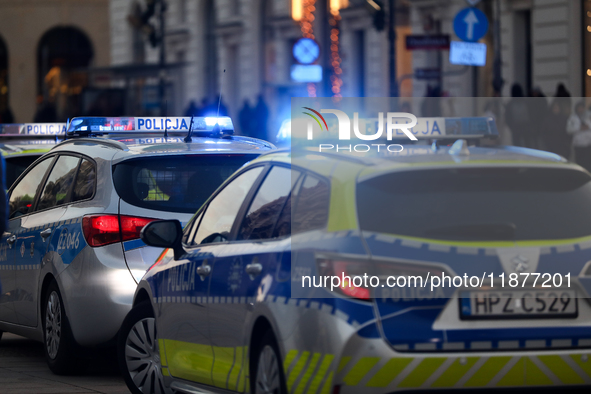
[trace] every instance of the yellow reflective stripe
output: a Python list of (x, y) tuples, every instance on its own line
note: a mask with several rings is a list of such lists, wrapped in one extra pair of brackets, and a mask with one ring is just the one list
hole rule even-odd
[(162, 372), (163, 376), (170, 376), (169, 370), (166, 368), (162, 368)]
[(326, 354), (321, 363), (315, 376), (312, 380), (308, 389), (308, 392), (312, 394), (316, 393), (323, 379), (326, 375), (326, 373), (332, 362), (334, 358), (334, 355)]
[(238, 381), (239, 375), (242, 370), (243, 356), (243, 347), (237, 347), (236, 350), (234, 364), (230, 372), (228, 380), (228, 389), (232, 390), (236, 390), (238, 386)]
[(545, 355), (543, 356), (538, 356), (538, 359), (544, 363), (550, 370), (562, 383), (567, 384), (584, 384), (585, 382), (582, 377), (579, 376), (560, 356), (556, 355)]
[(524, 381), (525, 375), (524, 377), (525, 370), (523, 358), (520, 358), (517, 362), (499, 381), (496, 385), (500, 387), (513, 386), (524, 386)]
[(410, 388), (419, 387), (442, 365), (446, 358), (424, 358), (419, 364), (397, 387)]
[(480, 387), (484, 386), (490, 382), (498, 373), (509, 361), (513, 357), (508, 356), (504, 357), (492, 357), (488, 359), (468, 381), (464, 385), (464, 387)]
[(168, 363), (169, 370), (172, 376), (209, 385), (213, 385), (211, 373), (213, 365), (213, 351), (211, 346), (173, 340), (168, 339), (164, 339), (164, 347), (166, 351), (166, 356)]
[[(248, 346), (245, 346), (243, 351), (244, 361), (243, 360), (244, 366), (242, 372), (239, 377), (238, 390), (239, 392), (243, 392), (245, 388), (247, 393), (250, 391), (250, 386), (249, 381), (247, 377), (249, 374), (250, 369), (249, 363), (248, 350)], [(246, 388), (245, 387), (246, 384)]]
[(332, 386), (333, 372), (331, 371), (326, 380), (323, 386), (322, 390), (320, 394), (330, 394), (331, 392)]
[(413, 358), (392, 358), (372, 377), (366, 385), (368, 387), (385, 387), (396, 377), (409, 365)]
[[(585, 373), (591, 377), (591, 363), (589, 360), (589, 356), (587, 355), (574, 355), (570, 356)], [(585, 358), (583, 361), (583, 356), (585, 356)]]
[(321, 354), (319, 353), (314, 353), (306, 371), (300, 381), (295, 392), (295, 394), (302, 394), (308, 382), (312, 375), (321, 356)]
[(298, 351), (293, 349), (289, 351), (285, 358), (284, 363), (284, 370), (286, 374), (292, 362), (295, 358), (297, 356), (298, 352)]
[(339, 365), (337, 369), (337, 373), (339, 373), (344, 369), (351, 359), (353, 357), (349, 356), (344, 356), (346, 357), (342, 357), (339, 363)]
[(234, 361), (234, 347), (217, 347), (213, 346), (214, 354), (214, 364), (212, 370), (212, 376), (213, 382), (216, 387), (222, 388), (226, 388), (227, 386), (228, 377), (232, 368)]
[(455, 362), (430, 386), (436, 388), (440, 388), (453, 387), (472, 367), (479, 359), (479, 357), (469, 357), (465, 359), (465, 363), (460, 362), (460, 359), (455, 360)]
[(161, 365), (164, 367), (168, 365), (167, 362), (165, 351), (165, 347), (164, 340), (162, 339), (158, 339), (159, 350), (160, 356)]
[(310, 354), (311, 353), (307, 351), (303, 351), (301, 355), (295, 366), (294, 366), (289, 375), (287, 383), (287, 388), (290, 393), (291, 389), (297, 378), (302, 370), (306, 364)]
[(352, 386), (356, 386), (374, 366), (379, 362), (380, 358), (378, 357), (363, 357), (358, 361), (348, 373), (343, 380), (345, 384)]
[[(349, 230), (354, 230), (358, 228), (357, 222), (355, 200), (355, 182), (338, 180), (333, 177), (331, 184), (330, 196), (329, 215), (327, 229), (329, 232), (333, 232)], [(339, 163), (339, 167), (347, 165), (343, 163)]]
[(530, 357), (525, 358), (526, 372), (526, 386), (547, 385), (552, 385), (553, 383), (551, 379), (547, 377), (545, 373), (532, 361)]

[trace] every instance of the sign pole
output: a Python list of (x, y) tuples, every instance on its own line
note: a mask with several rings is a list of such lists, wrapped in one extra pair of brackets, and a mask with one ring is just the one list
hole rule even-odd
[(397, 81), (396, 51), (396, 42), (395, 19), (395, 0), (389, 0), (389, 29), (388, 33), (389, 43), (389, 53), (390, 73), (389, 77), (390, 81), (390, 97), (399, 97), (399, 91)]

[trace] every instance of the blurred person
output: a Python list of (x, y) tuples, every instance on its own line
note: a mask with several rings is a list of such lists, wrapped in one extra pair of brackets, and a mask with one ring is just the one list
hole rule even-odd
[(441, 97), (441, 90), (439, 86), (431, 87), (427, 85), (427, 90), (425, 98), (421, 105), (421, 116), (426, 117), (437, 117), (441, 116), (441, 108), (440, 106), (441, 102), (439, 98)]
[(191, 100), (186, 110), (185, 111), (184, 116), (188, 117), (193, 116), (197, 116), (199, 110), (196, 104), (195, 100)]
[(565, 114), (563, 110), (564, 106), (561, 102), (559, 98), (554, 98), (550, 106), (548, 114), (545, 118), (543, 134), (544, 136), (544, 143), (546, 150), (557, 154), (566, 157), (570, 156), (570, 136), (566, 133), (567, 122), (571, 114)]
[(199, 106), (197, 109), (197, 111), (196, 116), (197, 116), (201, 117), (206, 116), (206, 111), (208, 110), (209, 106), (208, 98), (207, 97), (203, 97)]
[(38, 107), (33, 120), (34, 123), (52, 123), (57, 121), (57, 112), (55, 106), (49, 101), (45, 100), (42, 95), (37, 96), (37, 101)]
[(268, 107), (265, 102), (262, 94), (259, 94), (257, 98), (257, 103), (254, 109), (254, 116), (253, 129), (251, 137), (258, 138), (264, 140), (268, 140), (268, 133), (267, 126), (268, 128), (269, 111)]
[(529, 99), (527, 99), (528, 112), (529, 112), (531, 139), (532, 147), (535, 148), (545, 150), (543, 134), (544, 124), (548, 109), (548, 102), (540, 87), (536, 86), (531, 90)]
[(239, 123), (242, 135), (248, 136), (252, 136), (252, 132), (253, 110), (249, 103), (249, 99), (245, 99), (243, 106), (239, 113), (238, 118)]
[(12, 112), (9, 106), (6, 106), (4, 110), (0, 113), (0, 124), (14, 123), (14, 117)]
[(531, 140), (529, 110), (525, 101), (522, 87), (517, 83), (513, 83), (511, 90), (511, 95), (512, 99), (507, 103), (505, 110), (505, 120), (507, 125), (511, 131), (513, 141), (513, 145), (524, 147), (532, 147)]
[(581, 101), (576, 104), (574, 111), (569, 118), (567, 122), (567, 133), (574, 135), (572, 144), (574, 149), (576, 163), (580, 165), (589, 171), (591, 171), (591, 116), (585, 108), (585, 101)]

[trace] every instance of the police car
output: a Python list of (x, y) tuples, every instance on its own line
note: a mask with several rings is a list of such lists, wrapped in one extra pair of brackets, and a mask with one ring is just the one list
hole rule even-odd
[(0, 124), (0, 150), (5, 160), (6, 165), (5, 172), (5, 185), (8, 189), (25, 169), (38, 158), (49, 151), (55, 144), (63, 139), (66, 131), (66, 123), (34, 123), (32, 124)]
[[(135, 294), (133, 309), (124, 322), (118, 343), (120, 361), (126, 381), (133, 393), (249, 392), (254, 393), (388, 393), (406, 390), (585, 385), (591, 383), (591, 305), (587, 299), (591, 291), (591, 175), (555, 154), (522, 148), (471, 146), (465, 138), (451, 144), (411, 145), (398, 152), (367, 155), (311, 151), (279, 151), (266, 154), (239, 170), (216, 192), (183, 229), (177, 220), (151, 222), (142, 230), (141, 239), (149, 245), (169, 248), (146, 273)], [(529, 285), (535, 274), (562, 276), (563, 284), (521, 286), (527, 272)], [(474, 119), (469, 122), (457, 122), (454, 137), (440, 125), (445, 138), (463, 138), (463, 124), (485, 125), (490, 120)], [(461, 277), (456, 286), (431, 288), (429, 277)], [(429, 286), (395, 286), (399, 277), (425, 281)], [(353, 284), (335, 285), (321, 279), (346, 275)], [(364, 275), (378, 276), (379, 282), (364, 284)], [(484, 281), (471, 286), (473, 276)]]
[[(55, 373), (67, 373), (79, 369), (84, 351), (76, 351), (78, 347), (90, 347), (107, 344), (115, 338), (125, 315), (130, 309), (137, 282), (161, 251), (147, 246), (138, 238), (141, 227), (155, 219), (176, 219), (186, 223), (194, 212), (223, 181), (245, 163), (272, 149), (272, 144), (259, 140), (234, 136), (230, 118), (74, 118), (69, 125), (66, 139), (37, 160), (17, 180), (9, 190), (9, 223), (0, 243), (0, 330), (16, 333), (43, 342), (48, 364)], [(174, 121), (170, 130), (146, 129), (144, 123), (156, 124), (162, 121), (165, 125)]]

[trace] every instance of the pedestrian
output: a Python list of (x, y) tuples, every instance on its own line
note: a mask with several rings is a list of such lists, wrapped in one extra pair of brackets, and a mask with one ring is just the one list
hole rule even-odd
[(243, 106), (239, 113), (238, 118), (239, 123), (242, 136), (243, 135), (248, 136), (252, 136), (253, 110), (249, 103), (249, 99), (245, 99)]
[(580, 165), (589, 171), (591, 171), (591, 117), (588, 111), (585, 110), (585, 101), (581, 101), (576, 104), (575, 109), (571, 116), (569, 118), (567, 124), (567, 132), (573, 136), (573, 140), (572, 144), (574, 149), (576, 163)]
[(546, 96), (542, 92), (541, 88), (537, 86), (533, 88), (527, 101), (530, 122), (530, 131), (531, 143), (533, 148), (545, 150), (543, 134), (544, 124), (548, 109), (548, 104)]
[(191, 100), (189, 104), (189, 105), (185, 111), (184, 116), (189, 117), (193, 116), (197, 116), (198, 110), (195, 100)]
[(512, 135), (513, 145), (524, 147), (532, 147), (531, 141), (530, 124), (529, 110), (525, 101), (522, 87), (517, 83), (513, 83), (511, 90), (511, 95), (512, 99), (507, 103), (505, 110), (505, 121), (510, 130)]
[(12, 112), (9, 106), (7, 105), (0, 113), (0, 124), (5, 124), (14, 123), (14, 117)]
[(269, 111), (268, 107), (265, 102), (262, 94), (259, 94), (257, 98), (257, 103), (254, 109), (254, 120), (252, 136), (259, 139), (268, 140), (268, 125)]
[(565, 114), (563, 110), (564, 106), (560, 99), (555, 97), (550, 106), (548, 114), (545, 118), (545, 123), (544, 132), (543, 132), (546, 150), (555, 153), (564, 157), (570, 156), (570, 138), (566, 131), (567, 123), (569, 116)]

